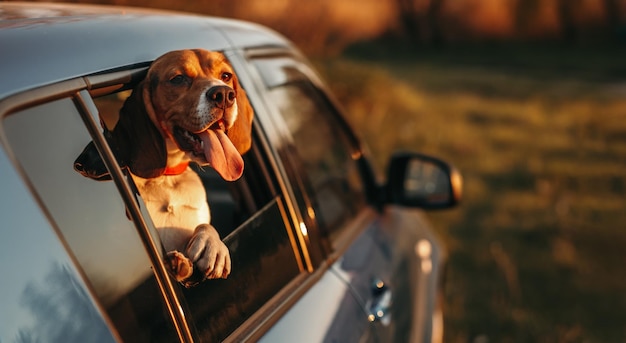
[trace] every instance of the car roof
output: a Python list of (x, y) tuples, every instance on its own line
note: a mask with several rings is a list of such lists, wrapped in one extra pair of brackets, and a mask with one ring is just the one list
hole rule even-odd
[(0, 85), (0, 99), (17, 92), (71, 78), (135, 64), (148, 63), (167, 51), (189, 48), (202, 48), (212, 50), (221, 50), (262, 46), (290, 46), (285, 38), (263, 26), (241, 21), (173, 12), (123, 7), (63, 4), (11, 3), (0, 3), (0, 74), (2, 78)]

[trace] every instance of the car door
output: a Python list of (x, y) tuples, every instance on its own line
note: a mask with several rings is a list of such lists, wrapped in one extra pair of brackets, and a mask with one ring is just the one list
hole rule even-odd
[[(265, 83), (269, 107), (275, 115), (275, 125), (291, 144), (285, 148), (281, 158), (286, 167), (303, 220), (312, 232), (318, 232), (310, 244), (321, 246), (326, 262), (333, 261), (330, 272), (351, 290), (351, 296), (342, 300), (343, 311), (332, 312), (333, 322), (324, 336), (323, 341), (341, 341), (341, 334), (355, 330), (349, 337), (361, 341), (429, 341), (432, 336), (431, 315), (435, 306), (435, 295), (439, 276), (437, 272), (441, 256), (440, 246), (420, 212), (394, 207), (375, 209), (377, 186), (361, 146), (317, 77), (299, 56), (286, 52), (263, 51), (249, 52), (248, 57)], [(349, 306), (353, 303), (359, 304), (360, 310), (356, 312)], [(333, 294), (329, 285), (326, 294)]]
[[(75, 261), (98, 307), (102, 309), (106, 321), (124, 342), (216, 341), (244, 339), (271, 325), (271, 319), (308, 274), (295, 238), (295, 231), (301, 231), (289, 218), (288, 201), (278, 186), (277, 173), (264, 150), (266, 146), (255, 127), (253, 149), (244, 156), (246, 166), (242, 179), (228, 184), (209, 168), (196, 168), (206, 189), (214, 224), (229, 247), (233, 263), (231, 276), (226, 280), (211, 280), (191, 288), (185, 288), (169, 277), (162, 262), (164, 252), (148, 213), (128, 174), (117, 167), (114, 156), (103, 138), (100, 125), (115, 125), (118, 113), (133, 86), (145, 75), (146, 67), (134, 65), (120, 67), (110, 73), (100, 72), (94, 77), (88, 75), (19, 94), (6, 101), (12, 104), (2, 116), (2, 128), (13, 156), (32, 188), (56, 232)], [(97, 181), (83, 177), (73, 169), (74, 160), (91, 141), (95, 142), (112, 179), (108, 181)]]

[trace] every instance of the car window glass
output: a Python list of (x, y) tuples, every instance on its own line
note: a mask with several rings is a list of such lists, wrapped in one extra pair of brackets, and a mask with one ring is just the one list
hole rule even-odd
[[(193, 168), (200, 177), (205, 190), (211, 213), (211, 223), (217, 230), (230, 251), (232, 263), (231, 275), (225, 280), (209, 280), (189, 288), (178, 285), (192, 325), (200, 340), (210, 342), (223, 340), (294, 278), (301, 273), (303, 269), (297, 258), (298, 253), (295, 249), (292, 234), (293, 228), (289, 227), (290, 221), (287, 216), (283, 197), (276, 192), (271, 176), (265, 168), (266, 164), (256, 144), (253, 143), (252, 149), (244, 155), (244, 175), (236, 182), (225, 182), (211, 167), (199, 167), (192, 164)], [(119, 110), (129, 93), (125, 91), (96, 98), (94, 101), (100, 113), (100, 117), (108, 128), (113, 129), (119, 115)]]
[[(280, 71), (284, 73), (286, 82), (272, 87), (269, 93), (273, 102), (277, 107), (287, 126), (300, 161), (300, 167), (311, 188), (313, 196), (312, 203), (316, 216), (324, 231), (328, 233), (333, 243), (343, 230), (347, 221), (365, 204), (364, 192), (356, 162), (352, 157), (355, 150), (351, 145), (341, 125), (335, 120), (336, 110), (321, 91), (299, 71), (292, 67), (283, 67)], [(260, 63), (259, 68), (268, 68), (273, 66)]]
[(176, 334), (161, 300), (161, 296), (143, 246), (131, 221), (127, 218), (124, 204), (113, 182), (95, 182), (82, 176), (73, 170), (73, 161), (91, 139), (71, 99), (62, 99), (6, 116), (3, 125), (12, 150), (49, 214), (50, 218), (58, 228), (88, 279), (92, 288), (123, 339), (134, 342), (168, 342), (176, 339)]

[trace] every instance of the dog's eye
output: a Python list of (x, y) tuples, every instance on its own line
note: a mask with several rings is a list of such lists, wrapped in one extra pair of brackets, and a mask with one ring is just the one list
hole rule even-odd
[(177, 75), (175, 76), (169, 80), (170, 83), (175, 85), (179, 85), (185, 82), (185, 77), (182, 75)]
[(223, 72), (221, 75), (221, 80), (224, 82), (229, 82), (232, 78), (232, 73), (227, 72)]

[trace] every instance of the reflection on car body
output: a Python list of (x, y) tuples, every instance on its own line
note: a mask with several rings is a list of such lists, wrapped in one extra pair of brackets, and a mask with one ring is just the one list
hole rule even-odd
[[(1, 280), (0, 342), (46, 341), (50, 342), (117, 341), (135, 342), (292, 341), (437, 341), (440, 337), (438, 297), (444, 260), (442, 248), (419, 208), (447, 208), (459, 202), (461, 177), (449, 164), (431, 157), (409, 152), (391, 157), (386, 183), (380, 184), (359, 141), (305, 58), (287, 40), (257, 25), (223, 19), (113, 7), (1, 3), (0, 40), (3, 47), (0, 71), (7, 82), (0, 83), (0, 217), (3, 221), (0, 243), (3, 261), (19, 256), (19, 262), (0, 265)], [(119, 110), (130, 89), (143, 79), (152, 60), (169, 50), (199, 48), (223, 52), (232, 64), (255, 111), (252, 149), (244, 155), (245, 167), (241, 180), (227, 183), (210, 169), (197, 168), (213, 213), (212, 220), (232, 254), (232, 273), (227, 280), (212, 280), (186, 290), (169, 277), (163, 263), (163, 248), (141, 197), (128, 174), (120, 168), (102, 133), (100, 121), (107, 123)], [(89, 141), (93, 140), (113, 182), (92, 182), (72, 170), (73, 161)]]

